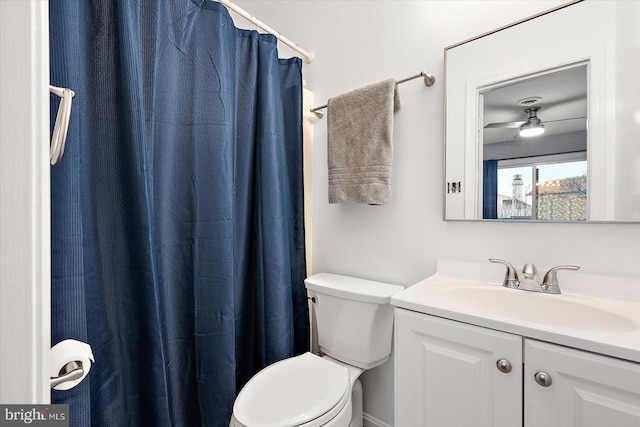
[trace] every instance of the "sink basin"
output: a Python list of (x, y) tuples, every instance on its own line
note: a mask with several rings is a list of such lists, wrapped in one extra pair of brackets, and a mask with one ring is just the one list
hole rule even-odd
[(409, 310), (521, 336), (616, 357), (640, 363), (640, 280), (612, 277), (573, 274), (570, 279), (560, 284), (563, 293), (556, 295), (505, 288), (498, 281), (505, 272), (482, 263), (439, 259), (437, 273), (393, 296), (390, 303), (397, 308)]
[[(592, 298), (568, 295), (554, 295), (504, 288), (500, 286), (491, 286), (461, 287), (453, 286), (443, 291), (445, 295), (456, 300), (459, 305), (472, 312), (476, 311), (489, 312), (496, 316), (510, 318), (516, 318), (524, 322), (541, 323), (561, 326), (565, 328), (607, 331), (632, 331), (640, 328), (638, 322), (617, 313), (615, 307), (599, 307), (595, 305), (602, 301), (596, 301)], [(619, 301), (612, 301), (613, 306)]]

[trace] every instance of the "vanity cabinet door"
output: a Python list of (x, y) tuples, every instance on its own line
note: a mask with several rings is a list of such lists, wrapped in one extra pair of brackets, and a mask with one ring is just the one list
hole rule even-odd
[[(403, 427), (423, 426), (444, 427), (513, 427), (522, 425), (522, 337), (514, 335), (396, 308), (395, 328), (395, 425)], [(504, 373), (498, 368), (498, 361), (503, 361), (500, 366)]]
[[(537, 341), (525, 339), (525, 427), (547, 427), (551, 426), (574, 427), (640, 427), (640, 364)], [(543, 371), (542, 379), (538, 376), (541, 386), (536, 380), (535, 375)]]

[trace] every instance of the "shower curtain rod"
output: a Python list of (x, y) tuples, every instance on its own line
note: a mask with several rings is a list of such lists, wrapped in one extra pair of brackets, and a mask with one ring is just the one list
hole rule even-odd
[(263, 30), (275, 36), (280, 41), (302, 55), (306, 63), (311, 63), (314, 57), (314, 53), (311, 51), (307, 51), (291, 41), (252, 15), (233, 3), (232, 0), (217, 0), (217, 1), (241, 16)]
[[(406, 82), (412, 80), (422, 77), (424, 78), (424, 84), (428, 87), (432, 86), (435, 82), (435, 78), (432, 74), (428, 74), (423, 71), (418, 74), (401, 80), (396, 81), (396, 84), (401, 84)], [(325, 114), (318, 110), (321, 110), (327, 108), (327, 104), (321, 106), (310, 109), (310, 112), (314, 113), (318, 118), (322, 118)]]

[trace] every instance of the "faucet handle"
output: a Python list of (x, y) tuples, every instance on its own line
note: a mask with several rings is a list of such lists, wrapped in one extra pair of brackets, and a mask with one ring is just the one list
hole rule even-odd
[(518, 288), (520, 284), (520, 279), (517, 271), (514, 266), (506, 261), (500, 259), (494, 258), (489, 258), (488, 260), (493, 263), (500, 263), (506, 265), (506, 271), (504, 280), (502, 286), (510, 288)]
[(541, 286), (543, 293), (557, 294), (561, 293), (557, 277), (557, 272), (560, 270), (571, 270), (575, 271), (580, 269), (580, 266), (570, 265), (562, 265), (551, 268), (545, 275)]

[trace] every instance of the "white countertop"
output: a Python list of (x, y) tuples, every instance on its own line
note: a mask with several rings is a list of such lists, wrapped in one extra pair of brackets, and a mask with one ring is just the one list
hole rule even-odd
[[(393, 296), (390, 303), (396, 307), (485, 327), (531, 338), (603, 354), (640, 363), (640, 302), (631, 295), (627, 299), (617, 293), (615, 298), (574, 293), (564, 290), (560, 296), (505, 288), (500, 285), (503, 273), (496, 282), (472, 279), (454, 264), (439, 262), (439, 272)], [(450, 273), (457, 270), (463, 278)], [(627, 288), (635, 292), (636, 288), (633, 284)]]

